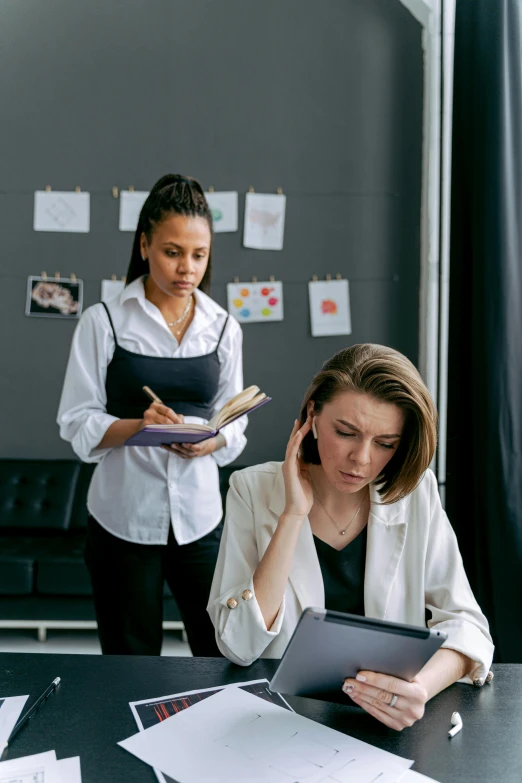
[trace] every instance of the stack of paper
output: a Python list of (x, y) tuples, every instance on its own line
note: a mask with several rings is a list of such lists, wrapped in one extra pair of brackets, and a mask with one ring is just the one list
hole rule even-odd
[(0, 783), (81, 783), (80, 757), (57, 760), (55, 750), (43, 753), (0, 762)]
[(370, 783), (377, 779), (381, 783), (395, 783), (401, 779), (413, 762), (381, 750), (303, 717), (239, 687), (227, 687), (166, 719), (119, 743), (125, 749), (179, 783), (228, 783), (232, 780), (240, 780), (244, 783), (321, 783)]

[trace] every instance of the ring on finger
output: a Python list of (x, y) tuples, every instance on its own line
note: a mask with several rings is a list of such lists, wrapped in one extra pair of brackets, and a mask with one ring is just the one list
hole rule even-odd
[(394, 708), (398, 700), (398, 695), (396, 694), (392, 694), (392, 696), (391, 700), (389, 704), (389, 707)]

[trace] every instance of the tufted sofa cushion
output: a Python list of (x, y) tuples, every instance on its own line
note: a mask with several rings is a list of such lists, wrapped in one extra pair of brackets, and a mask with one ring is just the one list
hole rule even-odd
[(0, 528), (4, 532), (9, 530), (20, 532), (27, 530), (33, 533), (37, 531), (66, 531), (69, 526), (80, 469), (80, 463), (70, 460), (19, 460), (1, 459), (0, 464)]

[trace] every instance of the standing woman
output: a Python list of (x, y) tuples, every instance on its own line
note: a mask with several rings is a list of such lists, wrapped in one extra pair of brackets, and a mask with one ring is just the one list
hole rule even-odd
[[(179, 607), (192, 652), (197, 656), (219, 656), (206, 606), (220, 542), (222, 509), (217, 468), (235, 460), (245, 448), (246, 416), (229, 425), (216, 437), (199, 443), (159, 448), (123, 446), (126, 440), (147, 425), (183, 422), (205, 422), (242, 388), (242, 334), (239, 324), (208, 296), (211, 274), (212, 216), (200, 183), (189, 177), (166, 175), (155, 184), (142, 208), (136, 232), (125, 290), (107, 303), (96, 304), (85, 311), (74, 334), (58, 416), (61, 435), (84, 462), (97, 462), (88, 495), (89, 519), (85, 559), (91, 575), (99, 633), (103, 654), (161, 654), (164, 580), (166, 580)], [(163, 402), (150, 404), (141, 387), (149, 386)]]

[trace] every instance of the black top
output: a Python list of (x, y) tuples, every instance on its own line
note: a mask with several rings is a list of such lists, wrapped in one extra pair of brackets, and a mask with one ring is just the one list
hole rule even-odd
[(364, 582), (367, 536), (367, 530), (366, 526), (356, 538), (340, 551), (332, 547), (314, 535), (314, 540), (323, 578), (325, 593), (325, 609), (339, 611), (364, 616)]
[(141, 419), (151, 402), (143, 391), (143, 386), (147, 385), (153, 390), (166, 406), (173, 408), (177, 413), (187, 416), (197, 416), (207, 420), (211, 417), (213, 410), (213, 402), (217, 394), (220, 375), (220, 365), (218, 355), (218, 349), (228, 322), (227, 318), (215, 349), (212, 353), (199, 356), (182, 358), (170, 357), (158, 357), (138, 354), (127, 350), (119, 345), (108, 306), (104, 303), (115, 340), (115, 351), (107, 368), (106, 383), (107, 404), (106, 409), (108, 413), (119, 418)]

